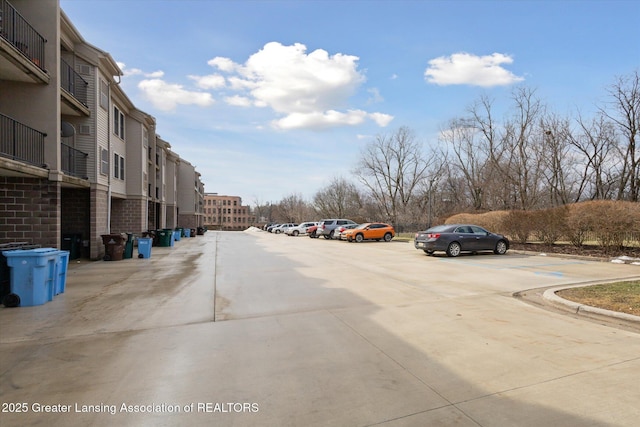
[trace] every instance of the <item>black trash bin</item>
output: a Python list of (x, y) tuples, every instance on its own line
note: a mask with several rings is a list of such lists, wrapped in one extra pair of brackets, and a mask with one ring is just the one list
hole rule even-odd
[(102, 235), (103, 243), (105, 246), (105, 256), (102, 258), (106, 261), (113, 261), (122, 260), (124, 255), (125, 243), (127, 238), (127, 234), (108, 234), (106, 235)]
[(69, 259), (72, 260), (80, 258), (81, 254), (82, 246), (82, 233), (63, 233), (61, 248), (63, 250), (69, 251)]

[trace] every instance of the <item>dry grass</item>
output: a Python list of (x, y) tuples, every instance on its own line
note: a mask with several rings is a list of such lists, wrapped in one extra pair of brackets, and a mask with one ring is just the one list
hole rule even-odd
[(578, 303), (614, 311), (640, 316), (640, 280), (635, 281), (629, 281), (575, 288), (568, 289), (557, 292), (559, 296), (568, 300)]

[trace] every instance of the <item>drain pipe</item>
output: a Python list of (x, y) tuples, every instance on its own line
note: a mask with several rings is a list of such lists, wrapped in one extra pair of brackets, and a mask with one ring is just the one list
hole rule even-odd
[[(111, 228), (112, 192), (112, 178), (111, 178), (115, 165), (112, 165), (113, 158), (112, 153), (112, 145), (111, 141), (112, 135), (111, 112), (112, 108), (111, 101), (111, 80), (108, 83), (108, 90), (107, 129), (108, 133), (107, 137), (108, 147), (108, 172), (107, 209), (107, 234), (111, 234)], [(118, 81), (114, 83), (118, 86), (121, 82), (120, 76), (118, 73)]]
[(107, 171), (108, 182), (107, 197), (107, 214), (106, 235), (111, 233), (111, 190), (112, 185), (111, 181), (112, 167), (112, 163), (111, 130), (111, 81), (109, 81), (107, 85), (108, 90), (107, 115), (107, 140), (108, 146)]

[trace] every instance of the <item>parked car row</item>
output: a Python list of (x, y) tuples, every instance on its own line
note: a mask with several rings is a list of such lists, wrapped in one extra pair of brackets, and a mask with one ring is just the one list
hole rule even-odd
[(304, 222), (300, 224), (275, 224), (265, 225), (264, 230), (277, 234), (284, 233), (290, 236), (294, 236), (307, 235), (311, 238), (316, 238), (323, 237), (328, 240), (345, 240), (351, 242), (361, 242), (365, 240), (374, 240), (378, 241), (383, 240), (389, 242), (395, 237), (395, 231), (392, 225), (384, 223), (366, 223), (360, 224), (348, 219), (324, 219), (318, 222)]
[[(437, 251), (445, 252), (448, 257), (456, 257), (465, 252), (474, 253), (485, 251), (492, 251), (498, 255), (503, 255), (508, 251), (510, 243), (506, 236), (491, 232), (479, 226), (471, 224), (447, 224), (433, 227), (415, 234), (414, 245), (416, 249), (422, 250), (428, 255), (432, 255)], [(360, 224), (348, 219), (325, 219), (318, 222), (304, 222), (300, 224), (273, 224), (265, 225), (264, 229), (275, 234), (285, 233), (290, 236), (307, 235), (311, 238), (323, 237), (329, 240), (345, 240), (349, 242), (361, 242), (365, 240), (370, 240), (390, 242), (396, 234), (393, 226), (379, 222), (371, 222)]]

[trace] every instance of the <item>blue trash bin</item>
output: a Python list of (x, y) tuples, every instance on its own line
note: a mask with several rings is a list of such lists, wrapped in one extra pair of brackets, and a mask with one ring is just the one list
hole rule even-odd
[(24, 306), (31, 306), (42, 305), (49, 301), (52, 301), (56, 290), (56, 282), (58, 274), (59, 251), (53, 248), (37, 248), (39, 249), (8, 251), (4, 251), (3, 254), (7, 259), (7, 264), (11, 269), (11, 292), (14, 296), (15, 305)]
[(187, 237), (187, 238), (191, 236), (191, 230), (189, 228), (185, 228), (183, 229), (184, 231), (185, 237)]
[(138, 258), (150, 258), (151, 256), (151, 251), (153, 238), (142, 238), (142, 237), (137, 239), (138, 241)]
[(179, 241), (181, 240), (182, 230), (176, 230), (175, 229), (174, 234), (175, 241)]
[(170, 242), (170, 247), (174, 247), (175, 245), (175, 232), (173, 231), (171, 231)]
[(65, 292), (66, 286), (66, 281), (68, 265), (70, 257), (70, 251), (63, 251), (58, 251), (57, 267), (57, 273), (55, 279), (55, 283), (54, 296)]

